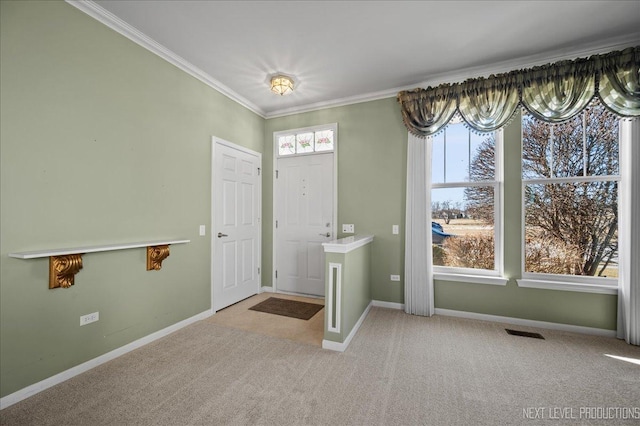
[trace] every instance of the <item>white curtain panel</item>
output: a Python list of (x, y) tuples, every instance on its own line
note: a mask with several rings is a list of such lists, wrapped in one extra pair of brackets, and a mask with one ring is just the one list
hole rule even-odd
[(640, 129), (640, 118), (632, 121), (623, 121), (620, 128), (620, 140), (625, 142), (621, 143), (620, 156), (620, 164), (622, 179), (619, 189), (619, 202), (621, 207), (619, 217), (619, 280), (618, 303), (618, 325), (617, 336), (628, 343), (640, 346), (640, 181)]
[(405, 237), (405, 312), (414, 315), (430, 316), (434, 315), (434, 292), (432, 264), (431, 203), (431, 156), (432, 136), (422, 140), (409, 132), (408, 137), (406, 212)]

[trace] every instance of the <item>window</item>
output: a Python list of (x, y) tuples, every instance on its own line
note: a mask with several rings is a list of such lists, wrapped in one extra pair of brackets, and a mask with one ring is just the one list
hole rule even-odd
[(278, 149), (278, 155), (283, 156), (318, 153), (325, 152), (330, 152), (334, 150), (334, 144), (335, 130), (333, 129), (309, 130), (303, 130), (297, 133), (280, 134), (276, 136), (276, 140)]
[(594, 104), (572, 119), (562, 124), (552, 124), (538, 121), (528, 114), (522, 114), (522, 143), (523, 245), (523, 277), (554, 281), (606, 284), (607, 278), (617, 279), (618, 195), (618, 184), (620, 180), (619, 159), (619, 119), (611, 114), (602, 105)]
[(500, 205), (500, 152), (502, 132), (488, 133), (480, 135), (469, 131), (459, 119), (450, 122), (443, 132), (433, 138), (432, 145), (431, 226), (434, 272), (498, 275), (501, 269), (501, 243), (499, 233), (501, 220)]

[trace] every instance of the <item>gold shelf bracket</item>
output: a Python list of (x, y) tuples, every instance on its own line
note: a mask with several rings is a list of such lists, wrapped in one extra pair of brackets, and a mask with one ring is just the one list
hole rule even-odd
[(160, 270), (162, 266), (162, 261), (166, 259), (170, 254), (169, 249), (169, 245), (159, 245), (157, 246), (147, 246), (147, 271), (154, 270)]
[(64, 288), (68, 288), (74, 285), (74, 276), (83, 268), (82, 261), (82, 254), (67, 254), (69, 255), (55, 256), (50, 256), (49, 281), (49, 288), (52, 289), (61, 287)]

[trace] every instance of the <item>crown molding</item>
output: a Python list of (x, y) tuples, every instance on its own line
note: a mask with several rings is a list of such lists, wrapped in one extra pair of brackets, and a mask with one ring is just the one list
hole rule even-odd
[(330, 108), (394, 97), (401, 91), (423, 87), (436, 86), (440, 84), (461, 82), (470, 78), (488, 77), (493, 74), (505, 73), (518, 69), (524, 69), (565, 60), (571, 60), (581, 57), (586, 57), (597, 54), (601, 54), (634, 46), (640, 45), (640, 32), (593, 43), (570, 48), (560, 49), (486, 65), (466, 68), (452, 72), (445, 72), (431, 75), (426, 79), (417, 83), (385, 90), (301, 106), (268, 112), (265, 118), (269, 119)]
[(492, 74), (498, 74), (564, 60), (604, 53), (640, 44), (640, 32), (588, 44), (555, 50), (496, 63), (430, 75), (424, 80), (414, 84), (357, 95), (282, 109), (266, 111), (221, 83), (205, 72), (100, 6), (91, 0), (64, 0), (69, 4), (155, 54), (263, 118), (268, 119), (281, 117), (331, 108), (395, 97), (400, 91), (423, 87), (435, 86), (440, 84), (460, 82), (470, 78), (486, 77)]
[(91, 0), (64, 0), (69, 4), (146, 49), (164, 59), (173, 65), (204, 83), (227, 97), (243, 106), (263, 118), (265, 118), (265, 111), (258, 106), (221, 83), (205, 72), (178, 55), (110, 12), (100, 6)]
[(461, 82), (470, 78), (488, 77), (493, 74), (507, 73), (519, 69), (525, 69), (565, 60), (572, 60), (597, 54), (601, 54), (634, 46), (640, 44), (640, 32), (599, 41), (595, 43), (584, 44), (567, 48), (551, 50), (538, 54), (526, 56), (481, 66), (467, 68), (453, 72), (446, 72), (432, 75), (426, 80), (413, 87), (425, 87), (448, 83)]
[[(364, 94), (313, 103), (297, 107), (293, 107), (281, 109), (266, 113), (265, 118), (268, 119), (281, 117), (320, 110), (323, 109), (332, 108), (371, 101), (393, 97), (395, 97), (400, 90), (408, 90), (409, 86), (403, 89), (391, 89)], [(415, 85), (411, 85), (410, 88), (415, 88)]]

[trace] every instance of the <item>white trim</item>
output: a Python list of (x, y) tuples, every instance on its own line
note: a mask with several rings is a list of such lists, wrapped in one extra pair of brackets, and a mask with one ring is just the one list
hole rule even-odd
[(400, 310), (404, 311), (405, 307), (406, 306), (402, 303), (388, 302), (386, 301), (372, 300), (372, 306), (375, 307), (379, 307), (383, 308)]
[(279, 151), (277, 141), (277, 137), (284, 134), (325, 130), (333, 130), (334, 134), (334, 149), (331, 151), (312, 153), (314, 155), (320, 155), (329, 154), (333, 155), (333, 202), (332, 223), (331, 232), (333, 236), (337, 235), (338, 223), (338, 151), (339, 147), (338, 122), (326, 124), (273, 132), (272, 139), (272, 156), (273, 171), (272, 178), (272, 202), (273, 206), (272, 211), (272, 284), (274, 292), (278, 293), (282, 292), (278, 289), (276, 276), (277, 268), (277, 231), (276, 222), (278, 219), (276, 214), (277, 198), (277, 186), (278, 160), (281, 158), (290, 158), (295, 156), (281, 157), (278, 154)]
[[(549, 273), (527, 272), (526, 267), (526, 256), (527, 242), (526, 231), (527, 227), (526, 218), (526, 209), (525, 190), (527, 185), (570, 183), (609, 181), (622, 181), (621, 174), (617, 175), (558, 177), (527, 179), (521, 178), (521, 194), (520, 199), (521, 211), (520, 234), (521, 255), (520, 264), (523, 279), (517, 280), (519, 287), (570, 291), (607, 294), (618, 294), (618, 279), (592, 276), (551, 274)], [(521, 115), (520, 120), (520, 158), (523, 158), (523, 118)], [(624, 141), (619, 137), (619, 152), (622, 148)], [(549, 138), (554, 136), (552, 130)], [(621, 124), (625, 119), (619, 119)], [(584, 111), (580, 113), (584, 118)], [(583, 139), (585, 130), (583, 128)], [(583, 157), (583, 162), (587, 161)], [(620, 209), (620, 203), (617, 208)]]
[(208, 74), (126, 22), (94, 2), (90, 0), (64, 0), (69, 4), (73, 6), (115, 31), (144, 48), (160, 57), (195, 78), (263, 118), (266, 118), (265, 111), (255, 104), (237, 93)]
[[(322, 125), (311, 126), (274, 132), (273, 137), (275, 159), (296, 157), (314, 155), (328, 154), (336, 151), (337, 147), (337, 130), (338, 124), (335, 122)], [(279, 153), (279, 147), (277, 139), (282, 136), (295, 136), (302, 133), (312, 133), (325, 131), (329, 130), (333, 131), (334, 137), (334, 147), (330, 150), (320, 151), (316, 151), (301, 153), (296, 152), (291, 154), (281, 155)]]
[[(325, 301), (327, 317), (327, 331), (331, 332), (340, 333), (341, 320), (341, 292), (342, 280), (341, 278), (342, 264), (338, 263), (329, 263), (328, 292), (327, 297)], [(335, 294), (334, 293), (334, 281), (333, 283), (334, 270), (336, 271)], [(334, 309), (336, 321), (334, 325), (330, 324), (333, 317)]]
[(91, 0), (64, 0), (73, 6), (112, 29), (167, 61), (265, 119), (269, 119), (325, 109), (396, 97), (398, 92), (419, 87), (437, 86), (438, 84), (459, 82), (472, 78), (513, 71), (515, 69), (523, 69), (567, 59), (573, 59), (622, 49), (636, 45), (640, 36), (638, 32), (585, 45), (579, 48), (572, 47), (509, 60), (482, 66), (466, 68), (461, 70), (436, 74), (419, 83), (357, 95), (295, 107), (269, 111), (265, 111), (252, 102), (238, 94), (206, 73), (100, 6)]
[(452, 72), (445, 72), (431, 76), (418, 86), (422, 87), (435, 86), (444, 83), (450, 83), (461, 82), (470, 78), (487, 77), (492, 74), (499, 74), (513, 71), (519, 69), (526, 69), (531, 68), (549, 63), (554, 63), (563, 60), (573, 60), (580, 57), (587, 57), (596, 54), (601, 54), (616, 50), (621, 50), (627, 47), (635, 46), (640, 38), (640, 31), (632, 34), (626, 34), (622, 36), (606, 39), (576, 47), (572, 46), (568, 48), (552, 50), (538, 54), (517, 58), (481, 66), (468, 68)]
[(325, 340), (323, 338), (322, 345), (323, 349), (327, 349), (340, 352), (344, 352), (359, 329), (366, 318), (370, 310), (373, 305), (373, 301), (371, 301), (358, 320), (347, 337), (342, 343)]
[(617, 182), (621, 181), (621, 175), (593, 175), (591, 176), (560, 177), (546, 178), (522, 179), (522, 183), (529, 185), (549, 184), (572, 183), (583, 183), (602, 182), (600, 181), (609, 182)]
[(553, 290), (569, 291), (578, 292), (604, 294), (618, 295), (618, 287), (608, 286), (610, 285), (594, 284), (579, 283), (559, 282), (542, 280), (528, 279), (525, 278), (521, 279), (516, 279), (519, 288), (529, 288)]
[(358, 248), (368, 244), (374, 240), (374, 236), (368, 235), (360, 235), (354, 236), (346, 237), (321, 244), (324, 248), (325, 253), (341, 253), (343, 254), (348, 253)]
[(554, 330), (571, 332), (608, 337), (615, 337), (615, 330), (611, 330), (573, 325), (532, 320), (517, 318), (492, 315), (478, 313), (436, 308), (435, 311), (436, 315), (450, 316), (469, 319), (502, 323), (523, 326), (533, 327)]
[[(477, 269), (465, 267), (433, 266), (434, 278), (436, 274), (440, 274), (440, 280), (457, 281), (453, 279), (447, 279), (445, 275), (452, 274), (465, 275), (469, 277), (484, 276), (500, 277), (503, 273), (504, 265), (504, 240), (503, 236), (504, 226), (504, 153), (504, 132), (502, 128), (487, 134), (494, 137), (494, 180), (480, 181), (462, 181), (438, 183), (431, 183), (431, 194), (436, 189), (480, 187), (492, 187), (494, 199), (493, 211), (494, 223), (493, 229), (494, 245), (494, 265), (492, 269)], [(476, 280), (471, 278), (469, 282), (484, 284), (506, 285), (507, 281), (485, 280)], [(471, 143), (472, 132), (465, 126), (467, 143)], [(444, 138), (445, 148), (447, 143), (447, 134), (445, 129)], [(472, 160), (470, 152), (468, 161)], [(445, 163), (447, 158), (442, 158)], [(454, 113), (454, 117), (459, 115)]]
[(549, 63), (553, 63), (563, 60), (571, 60), (581, 57), (586, 57), (596, 54), (601, 54), (616, 50), (622, 50), (627, 47), (635, 46), (640, 38), (640, 32), (591, 43), (578, 48), (573, 47), (555, 50), (535, 55), (527, 56), (482, 66), (467, 68), (455, 71), (447, 71), (429, 76), (426, 80), (415, 84), (327, 101), (319, 102), (303, 106), (286, 108), (267, 112), (264, 117), (268, 119), (325, 109), (372, 101), (389, 98), (395, 98), (400, 91), (411, 90), (420, 87), (436, 86), (440, 84), (461, 82), (471, 78), (487, 77), (491, 75), (509, 72), (519, 69), (525, 69)]
[(298, 114), (332, 108), (356, 104), (394, 97), (396, 97), (399, 91), (412, 89), (418, 86), (415, 85), (379, 91), (358, 95), (335, 99), (327, 101), (323, 101), (301, 106), (282, 109), (272, 111), (265, 114), (265, 118), (268, 119), (283, 117)]
[(213, 314), (212, 310), (208, 310), (162, 329), (109, 352), (64, 371), (41, 381), (33, 384), (6, 396), (0, 399), (0, 410), (4, 409), (36, 394), (81, 374), (109, 361), (117, 358), (125, 354), (166, 336), (182, 328), (209, 317)]
[(179, 240), (160, 240), (129, 243), (124, 243), (95, 246), (89, 246), (72, 248), (54, 249), (24, 252), (9, 253), (8, 256), (13, 258), (28, 259), (40, 258), (54, 256), (61, 256), (70, 254), (83, 253), (81, 254), (109, 251), (121, 250), (153, 246), (190, 243), (190, 240), (186, 239), (181, 239)]
[(439, 273), (434, 273), (434, 279), (441, 281), (448, 281), (464, 283), (484, 284), (489, 285), (505, 286), (509, 280), (509, 278), (498, 276), (487, 276), (473, 275), (461, 274)]
[[(216, 211), (215, 206), (215, 196), (216, 190), (215, 183), (216, 173), (215, 166), (217, 146), (221, 145), (241, 152), (256, 157), (258, 162), (261, 173), (263, 169), (262, 158), (262, 154), (245, 147), (214, 136), (211, 136), (211, 143), (212, 147), (211, 152), (211, 191), (210, 206), (211, 210), (210, 237), (210, 250), (211, 256), (209, 260), (210, 266), (211, 309), (215, 312), (215, 299), (216, 295), (215, 286), (215, 275), (214, 260), (216, 253), (215, 246), (216, 242), (215, 233), (215, 225), (216, 227), (215, 215)], [(262, 173), (258, 177), (258, 204), (257, 208), (258, 214), (258, 224), (262, 229)], [(258, 234), (258, 240), (256, 257), (257, 263), (257, 267), (261, 269), (262, 249), (262, 230)], [(257, 286), (255, 295), (261, 293), (262, 283), (262, 274), (259, 272)]]
[(269, 286), (261, 286), (260, 289), (259, 293), (274, 293), (273, 287)]

